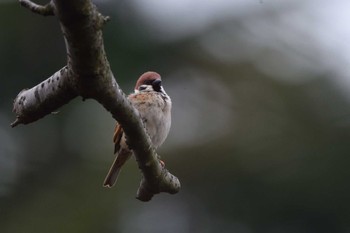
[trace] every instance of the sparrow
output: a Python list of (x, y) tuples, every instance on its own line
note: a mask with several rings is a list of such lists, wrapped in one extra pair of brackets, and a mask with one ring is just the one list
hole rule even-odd
[[(169, 132), (171, 124), (171, 109), (172, 103), (170, 98), (165, 91), (162, 85), (161, 77), (157, 72), (149, 71), (140, 76), (136, 83), (134, 92), (128, 96), (128, 99), (136, 109), (137, 109), (144, 124), (147, 132), (155, 149), (159, 147), (165, 140)], [(127, 160), (131, 157), (133, 153), (126, 143), (126, 137), (122, 127), (117, 122), (113, 136), (114, 150), (116, 157), (104, 181), (103, 186), (111, 188), (116, 183), (120, 170)]]

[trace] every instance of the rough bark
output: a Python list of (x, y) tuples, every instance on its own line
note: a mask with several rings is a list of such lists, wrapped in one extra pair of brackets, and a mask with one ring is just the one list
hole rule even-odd
[(77, 0), (73, 1), (55, 0), (44, 6), (37, 5), (28, 0), (20, 0), (21, 5), (36, 13), (43, 15), (54, 15), (58, 17), (63, 35), (65, 39), (67, 52), (67, 65), (46, 80), (32, 88), (21, 91), (15, 99), (13, 111), (16, 115), (16, 120), (10, 125), (27, 124), (33, 122), (49, 114), (78, 96), (95, 99), (121, 124), (128, 138), (128, 144), (133, 150), (143, 177), (136, 197), (142, 201), (149, 201), (156, 193), (165, 192), (173, 194), (178, 192), (180, 188), (180, 182), (176, 177), (169, 173), (167, 169), (162, 166), (147, 134), (137, 111), (127, 99), (125, 95), (119, 87), (110, 68), (105, 52), (103, 42), (102, 27), (109, 18), (101, 15), (90, 0)]

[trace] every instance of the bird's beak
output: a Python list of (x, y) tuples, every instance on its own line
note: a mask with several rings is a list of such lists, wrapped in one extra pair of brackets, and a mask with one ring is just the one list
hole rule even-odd
[(154, 90), (159, 92), (161, 89), (161, 80), (159, 79), (157, 79), (152, 82), (152, 86)]
[(161, 86), (161, 80), (159, 79), (157, 79), (152, 82), (152, 86)]

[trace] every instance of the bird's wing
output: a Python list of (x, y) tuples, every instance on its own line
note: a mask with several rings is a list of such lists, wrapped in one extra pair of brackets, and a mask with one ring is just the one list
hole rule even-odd
[(123, 130), (121, 126), (117, 123), (114, 133), (113, 138), (113, 142), (115, 143), (115, 147), (114, 152), (116, 155), (116, 157), (112, 164), (112, 165), (104, 181), (103, 186), (106, 187), (112, 187), (116, 182), (120, 171), (125, 162), (129, 159), (132, 153), (130, 150), (124, 148), (120, 149), (121, 147), (121, 142), (123, 135)]
[(115, 153), (117, 153), (118, 152), (120, 148), (120, 144), (123, 134), (123, 130), (121, 126), (117, 123), (115, 127), (115, 129), (113, 137), (113, 141), (115, 145), (114, 152)]

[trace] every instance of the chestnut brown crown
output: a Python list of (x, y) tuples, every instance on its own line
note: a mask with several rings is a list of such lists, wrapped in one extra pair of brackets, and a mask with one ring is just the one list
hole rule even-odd
[(145, 85), (151, 85), (155, 82), (154, 81), (158, 80), (157, 82), (161, 81), (161, 76), (157, 73), (152, 71), (148, 71), (141, 75), (136, 83), (135, 88), (135, 90), (139, 90), (140, 86)]

